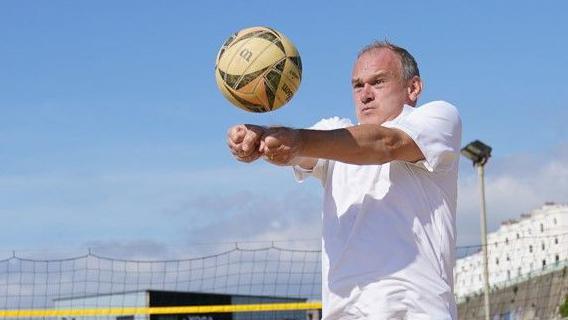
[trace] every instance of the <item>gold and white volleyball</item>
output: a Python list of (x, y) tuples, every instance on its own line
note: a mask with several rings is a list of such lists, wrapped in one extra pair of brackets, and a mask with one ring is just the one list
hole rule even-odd
[(287, 37), (278, 31), (267, 27), (251, 27), (239, 31), (230, 36), (221, 47), (217, 56), (215, 69), (216, 81), (221, 92), (231, 103), (240, 108), (252, 112), (267, 112), (275, 110), (287, 103), (294, 95), (300, 86), (302, 71), (301, 59), (297, 49)]

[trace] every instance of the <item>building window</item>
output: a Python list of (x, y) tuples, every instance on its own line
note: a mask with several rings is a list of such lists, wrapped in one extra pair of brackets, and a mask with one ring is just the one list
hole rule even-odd
[(540, 227), (541, 234), (544, 230), (544, 226), (541, 222)]
[(558, 244), (558, 239), (559, 238), (555, 237), (555, 244)]
[(508, 237), (507, 237), (505, 241), (505, 243), (507, 246), (509, 242)]
[(520, 267), (518, 267), (518, 269), (517, 276), (521, 276), (522, 272), (522, 268)]
[(553, 222), (556, 226), (557, 222), (557, 219), (555, 218), (553, 220)]
[(496, 258), (496, 265), (499, 265), (499, 258)]
[(529, 252), (532, 253), (533, 251), (533, 246), (531, 245), (529, 245)]
[(506, 260), (509, 261), (510, 261), (510, 259), (509, 255), (507, 255)]
[(510, 270), (507, 270), (507, 279), (510, 280), (511, 279), (511, 275)]
[(555, 257), (555, 261), (558, 265), (560, 258), (559, 260), (559, 256), (558, 253)]
[(516, 236), (517, 239), (521, 238), (520, 237), (519, 233), (517, 233)]
[(545, 246), (544, 241), (541, 246), (543, 251), (545, 250)]
[(497, 248), (498, 247), (498, 243), (496, 241), (495, 243), (495, 247)]

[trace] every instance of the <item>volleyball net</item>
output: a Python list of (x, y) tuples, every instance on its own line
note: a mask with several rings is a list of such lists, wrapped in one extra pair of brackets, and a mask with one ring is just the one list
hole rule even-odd
[(321, 273), (320, 250), (286, 249), (272, 245), (264, 248), (249, 249), (236, 247), (222, 253), (197, 258), (153, 261), (124, 260), (102, 256), (92, 252), (74, 258), (44, 260), (23, 258), (14, 253), (11, 257), (0, 261), (0, 318), (7, 319), (41, 318), (66, 320), (95, 318), (124, 320), (145, 319), (167, 320), (262, 319), (317, 319), (321, 306)]
[[(292, 320), (321, 319), (321, 249), (291, 249), (270, 245), (255, 248), (236, 243), (233, 248), (217, 254), (185, 259), (155, 260), (119, 259), (103, 255), (91, 250), (85, 255), (62, 259), (31, 259), (15, 253), (0, 261), (0, 319), (99, 320), (200, 320), (253, 319)], [(513, 234), (490, 242), (487, 246), (488, 254), (491, 316), (508, 317), (556, 316), (564, 304), (568, 309), (568, 230), (564, 228), (552, 232), (527, 236)], [(454, 283), (460, 319), (483, 319), (482, 246), (457, 247), (458, 258), (455, 269)]]

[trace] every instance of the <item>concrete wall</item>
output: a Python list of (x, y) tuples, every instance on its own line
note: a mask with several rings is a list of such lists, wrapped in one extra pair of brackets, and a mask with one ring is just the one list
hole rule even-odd
[[(568, 294), (568, 267), (535, 277), (531, 278), (523, 282), (512, 285), (508, 287), (492, 290), (490, 294), (490, 307), (491, 319), (506, 320), (512, 320), (539, 319), (543, 320), (562, 319), (559, 314), (558, 307), (564, 302), (565, 298)], [(463, 320), (484, 319), (483, 294), (479, 293), (469, 297), (458, 305), (459, 320)]]

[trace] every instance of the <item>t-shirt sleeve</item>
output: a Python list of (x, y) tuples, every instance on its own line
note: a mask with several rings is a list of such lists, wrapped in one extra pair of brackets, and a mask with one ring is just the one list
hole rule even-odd
[[(315, 166), (311, 170), (305, 169), (297, 165), (293, 166), (293, 170), (296, 181), (303, 182), (306, 178), (311, 176), (316, 178), (324, 183), (327, 177), (327, 172), (331, 161), (326, 159), (318, 159)], [(352, 126), (352, 122), (348, 119), (336, 117), (321, 120), (308, 129), (319, 130), (332, 130)]]
[(294, 176), (297, 182), (303, 182), (307, 178), (311, 176), (316, 178), (323, 183), (325, 181), (329, 160), (323, 159), (318, 159), (315, 166), (311, 170), (303, 168), (297, 165), (293, 166)]
[(411, 137), (423, 153), (425, 159), (414, 164), (426, 168), (429, 172), (446, 171), (457, 165), (460, 153), (462, 124), (458, 111), (453, 105), (444, 101), (434, 101), (421, 106), (411, 112), (408, 116), (401, 119), (401, 120), (384, 126), (401, 130)]

